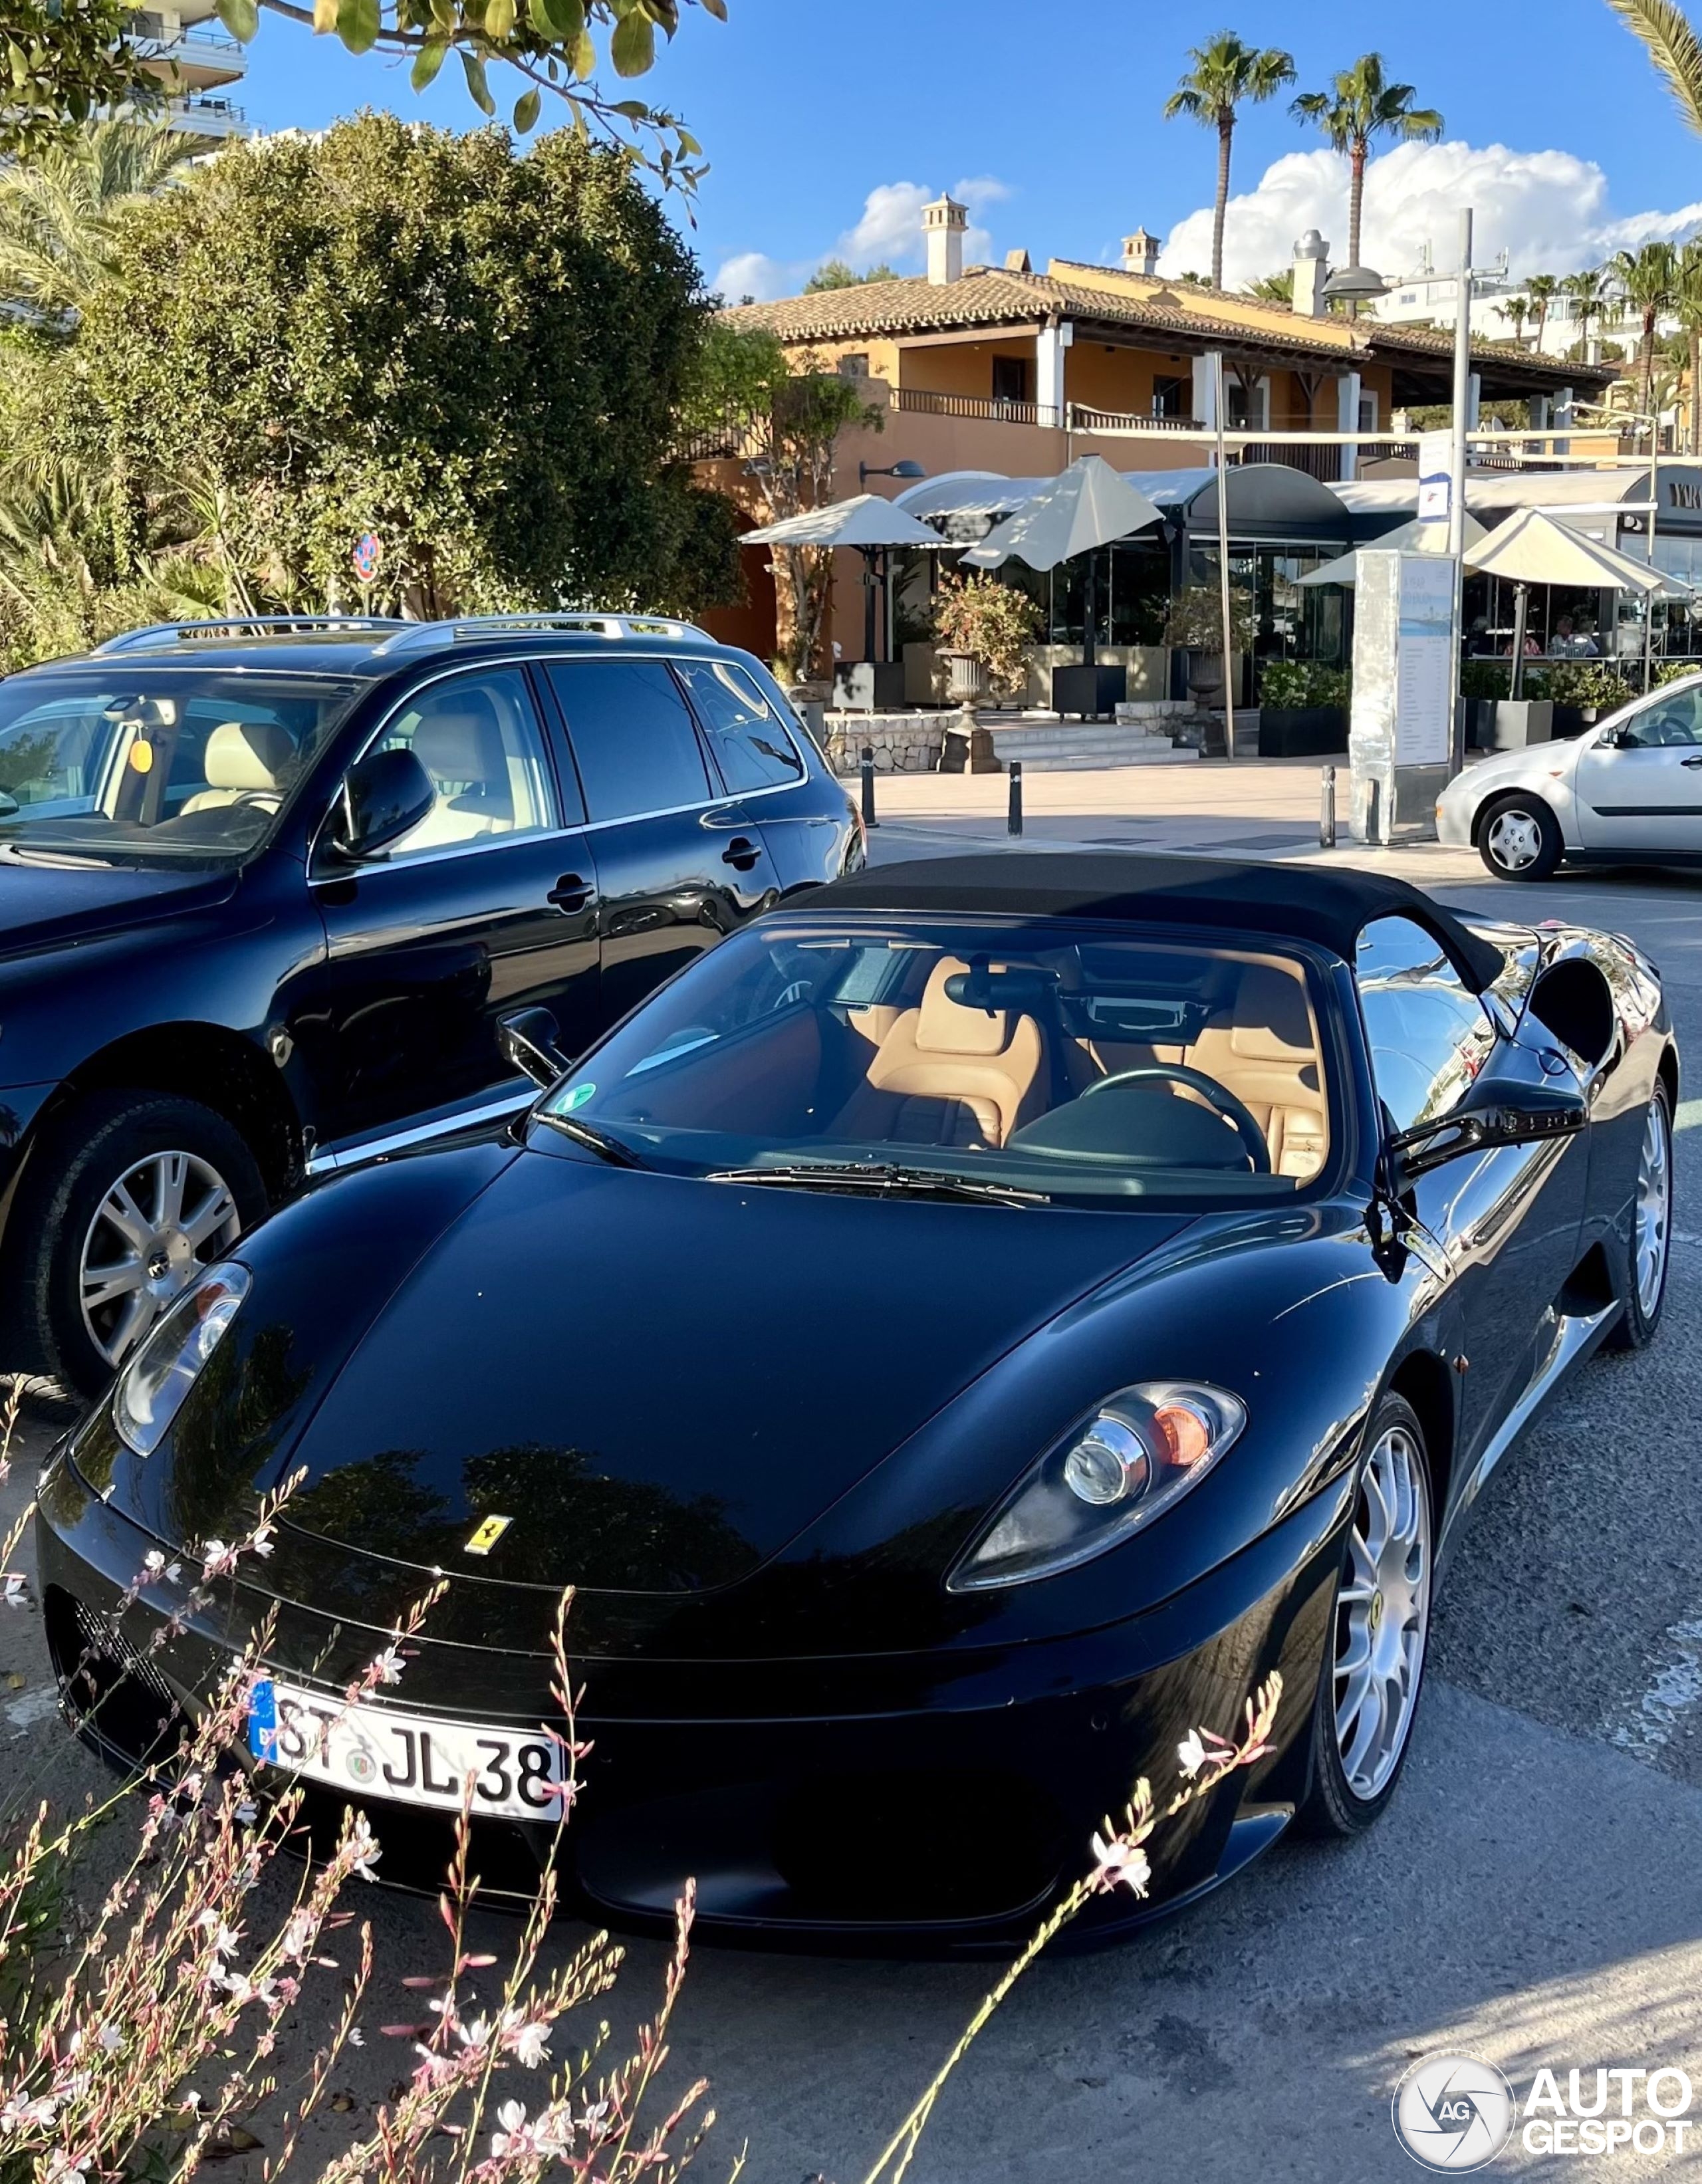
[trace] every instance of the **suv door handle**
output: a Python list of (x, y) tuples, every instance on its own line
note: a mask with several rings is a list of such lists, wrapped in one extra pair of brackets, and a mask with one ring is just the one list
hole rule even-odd
[(761, 856), (760, 848), (746, 836), (736, 835), (723, 852), (723, 861), (742, 872), (753, 869)]
[(1693, 770), (1702, 769), (1702, 753), (1682, 760), (1679, 762), (1688, 769)]
[(562, 912), (570, 914), (583, 909), (591, 897), (592, 884), (577, 873), (571, 872), (561, 876), (545, 898)]

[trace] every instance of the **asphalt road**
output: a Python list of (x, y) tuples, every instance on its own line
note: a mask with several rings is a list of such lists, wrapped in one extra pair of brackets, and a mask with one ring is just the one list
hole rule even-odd
[[(1593, 1361), (1504, 1462), (1485, 1496), (1436, 1613), (1429, 1685), (1401, 1795), (1372, 1837), (1342, 1848), (1283, 1844), (1206, 1904), (1111, 1953), (1043, 1961), (985, 2035), (945, 2097), (910, 2173), (918, 2184), (1115, 2184), (1147, 2176), (1226, 2184), (1250, 2176), (1331, 2184), (1415, 2175), (1389, 2128), (1390, 2091), (1411, 2058), (1444, 2046), (1495, 2060), (1522, 2086), (1537, 2067), (1681, 2066), (1702, 2086), (1702, 1513), (1694, 1452), (1702, 1364), (1702, 1074), (1680, 1110), (1677, 1236), (1666, 1324), (1651, 1352)], [(950, 2046), (986, 1984), (985, 1968), (755, 1955), (703, 1948), (695, 1956), (673, 2043), (676, 2073), (708, 2075), (720, 2119), (701, 2173), (719, 2177), (745, 2144), (749, 2184), (853, 2183)], [(1685, 1052), (1702, 1057), (1702, 879), (1563, 875), (1536, 889), (1494, 888), (1415, 853), (1404, 870), (1446, 874), (1438, 894), (1504, 916), (1571, 917), (1632, 933), (1662, 967)], [(53, 1719), (35, 1615), (0, 1613), (0, 1772), (76, 1792), (84, 1764)], [(439, 1964), (436, 1919), (426, 1906), (373, 1892), (382, 1971), (372, 2018), (393, 2014), (387, 1982)], [(1671, 2154), (1582, 2159), (1526, 2154), (1515, 2142), (1494, 2165), (1502, 2174), (1616, 2177), (1702, 2170), (1702, 2145)], [(344, 2075), (362, 2105), (382, 2095), (399, 2059), (375, 2040)], [(628, 2017), (655, 1993), (659, 1952), (637, 1945), (617, 2003)], [(310, 2046), (318, 2021), (305, 2011), (294, 2037)]]

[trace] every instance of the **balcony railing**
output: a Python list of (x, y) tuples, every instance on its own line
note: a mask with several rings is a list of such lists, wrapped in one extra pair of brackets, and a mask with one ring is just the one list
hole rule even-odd
[(1249, 443), (1242, 448), (1241, 460), (1245, 463), (1273, 462), (1292, 467), (1325, 483), (1337, 482), (1341, 479), (1342, 448), (1335, 445), (1298, 444), (1274, 442), (1266, 443)]
[(751, 453), (763, 421), (752, 413), (733, 411), (711, 424), (677, 438), (671, 451), (671, 460), (682, 462), (736, 459)]
[(1062, 421), (1057, 406), (992, 397), (960, 395), (901, 387), (893, 392), (892, 406), (901, 411), (969, 420), (1021, 424), (1057, 429)]
[(1210, 430), (1200, 419), (1175, 415), (1122, 412), (1074, 403), (1069, 405), (1069, 427), (1074, 432), (1113, 433), (1138, 429), (1141, 432), (1170, 432), (1197, 437)]

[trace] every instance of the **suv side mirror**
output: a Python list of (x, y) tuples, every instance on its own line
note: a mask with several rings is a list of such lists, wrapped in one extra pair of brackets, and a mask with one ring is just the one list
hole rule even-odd
[(559, 1028), (553, 1014), (546, 1008), (537, 1006), (515, 1011), (498, 1020), (498, 1046), (505, 1061), (542, 1088), (548, 1089), (572, 1067), (572, 1061), (559, 1049)]
[(432, 810), (437, 796), (431, 776), (411, 749), (394, 749), (368, 753), (345, 776), (326, 837), (329, 846), (343, 860), (355, 862), (377, 855), (410, 833)]
[(1574, 1084), (1498, 1086), (1482, 1078), (1448, 1113), (1399, 1132), (1388, 1139), (1388, 1150), (1401, 1184), (1465, 1154), (1487, 1149), (1544, 1141), (1578, 1132), (1585, 1127), (1589, 1114), (1586, 1098)]

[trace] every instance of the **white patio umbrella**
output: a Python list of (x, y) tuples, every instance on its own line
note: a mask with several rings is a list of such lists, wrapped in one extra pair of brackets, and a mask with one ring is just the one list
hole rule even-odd
[[(742, 533), (740, 543), (796, 547), (853, 548), (862, 551), (865, 565), (865, 652), (869, 660), (875, 659), (875, 597), (882, 577), (879, 564), (894, 548), (944, 551), (949, 543), (937, 532), (878, 494), (867, 493)], [(890, 604), (889, 590), (889, 627), (886, 649), (890, 653)]]
[[(1444, 523), (1414, 520), (1365, 544), (1377, 550), (1395, 550), (1444, 554), (1448, 553), (1448, 526)], [(1356, 549), (1297, 578), (1298, 584), (1308, 586), (1331, 584), (1351, 586), (1356, 583), (1358, 552)], [(1468, 512), (1464, 519), (1468, 548), (1486, 536), (1485, 526)]]
[[(963, 554), (965, 564), (994, 569), (1013, 556), (1037, 570), (1048, 570), (1076, 555), (1087, 554), (1163, 521), (1159, 509), (1097, 454), (1081, 457), (991, 530), (984, 541)], [(1092, 666), (1095, 655), (1093, 563), (1088, 562), (1084, 664)]]
[(1588, 536), (1536, 508), (1526, 508), (1465, 552), (1465, 566), (1511, 582), (1515, 588), (1515, 620), (1509, 694), (1516, 699), (1522, 689), (1525, 635), (1530, 587), (1532, 583), (1637, 592), (1652, 602), (1655, 597), (1682, 598), (1691, 596), (1691, 587), (1643, 560), (1636, 559)]

